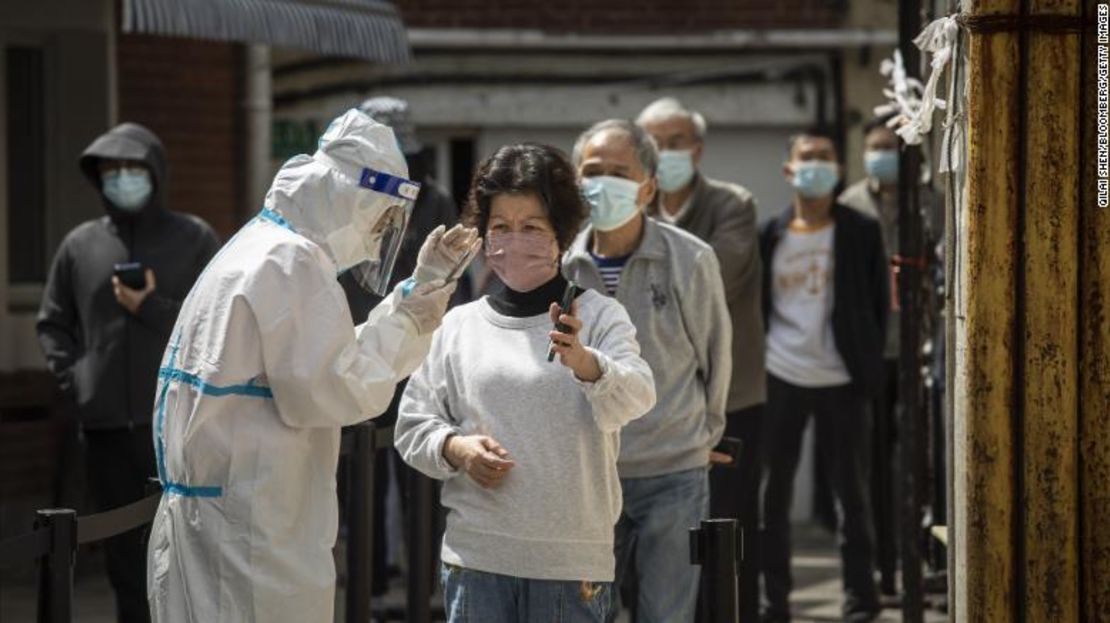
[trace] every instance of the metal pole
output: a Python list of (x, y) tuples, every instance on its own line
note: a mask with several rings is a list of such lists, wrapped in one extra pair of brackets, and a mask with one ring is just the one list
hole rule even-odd
[(246, 134), (246, 182), (244, 190), (245, 200), (238, 216), (240, 221), (245, 221), (261, 207), (272, 175), (271, 164), (272, 83), (270, 48), (264, 45), (247, 45), (245, 57), (245, 95), (243, 106)]
[(373, 515), (371, 506), (373, 500), (375, 452), (373, 423), (369, 422), (352, 427), (350, 434), (352, 438), (352, 449), (348, 459), (348, 503), (347, 524), (348, 529), (347, 550), (346, 620), (349, 623), (366, 623), (371, 620), (371, 601), (373, 546)]
[[(907, 623), (919, 623), (923, 620), (922, 525), (922, 487), (924, 483), (923, 440), (925, 436), (923, 421), (922, 337), (921, 332), (923, 308), (924, 246), (920, 204), (921, 155), (918, 147), (904, 145), (900, 160), (898, 197), (899, 203), (899, 254), (906, 259), (899, 268), (898, 282), (901, 313), (900, 340), (899, 390), (901, 406), (900, 442), (902, 451), (902, 542), (903, 620)], [(919, 77), (920, 55), (912, 41), (921, 29), (921, 0), (899, 0), (899, 46), (908, 76)]]
[(700, 528), (690, 528), (690, 543), (691, 563), (702, 566), (699, 596), (700, 610), (707, 623), (735, 623), (739, 621), (738, 559), (742, 557), (742, 552), (738, 552), (742, 541), (738, 537), (738, 519), (710, 519), (701, 521)]
[(39, 582), (37, 617), (38, 623), (69, 623), (72, 619), (73, 585), (73, 570), (77, 545), (76, 524), (76, 512), (71, 509), (47, 509), (37, 511), (36, 528), (43, 527), (49, 528), (51, 535), (51, 545), (49, 553), (43, 558)]
[(407, 486), (410, 493), (407, 524), (409, 540), (408, 544), (407, 621), (414, 623), (425, 623), (431, 621), (430, 601), (431, 597), (433, 573), (432, 564), (432, 542), (433, 481), (413, 469), (405, 469)]

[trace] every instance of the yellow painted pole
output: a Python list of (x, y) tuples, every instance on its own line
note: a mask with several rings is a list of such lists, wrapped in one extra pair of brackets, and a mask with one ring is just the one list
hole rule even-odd
[[(1080, 520), (1083, 609), (1082, 621), (1105, 621), (1110, 619), (1110, 208), (1098, 208), (1096, 178), (1096, 66), (1097, 42), (1093, 32), (1087, 31), (1083, 53), (1084, 75), (1083, 154), (1083, 195), (1080, 235), (1081, 261), (1079, 287), (1080, 349), (1080, 486), (1082, 509)], [(1089, 2), (1085, 16), (1086, 23), (1091, 26), (1095, 19), (1095, 3)]]
[[(1018, 121), (1018, 37), (1014, 32), (972, 33), (968, 35), (967, 139), (968, 161), (965, 206), (958, 228), (960, 238), (957, 307), (957, 334), (961, 336), (956, 355), (955, 442), (956, 513), (956, 611), (960, 620), (1002, 623), (1014, 620), (1013, 603), (1014, 570), (1011, 543), (1014, 532), (1013, 481), (1015, 473), (1011, 413), (1014, 406), (1014, 288), (1018, 193), (1024, 191), (1016, 173), (1019, 150)], [(1019, 0), (978, 0), (966, 8), (967, 16), (1014, 15), (1019, 12)]]
[[(1024, 308), (1022, 354), (1021, 441), (1023, 448), (1021, 500), (1015, 500), (1022, 525), (1024, 574), (1017, 591), (1025, 622), (1063, 623), (1079, 620), (1077, 419), (1078, 381), (1077, 333), (1078, 327), (1079, 113), (1079, 33), (1027, 31), (1026, 109), (1023, 250)], [(1080, 16), (1080, 0), (1031, 0), (1029, 11), (1033, 25), (1041, 14)]]

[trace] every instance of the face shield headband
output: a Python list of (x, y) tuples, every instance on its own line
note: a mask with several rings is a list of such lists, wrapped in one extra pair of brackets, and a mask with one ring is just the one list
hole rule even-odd
[[(348, 272), (365, 290), (384, 297), (388, 292), (391, 274), (403, 241), (420, 188), (420, 184), (407, 179), (365, 167), (359, 177), (359, 186), (379, 194), (365, 207), (357, 208), (350, 224), (328, 236), (328, 243), (340, 266), (340, 272)], [(368, 208), (383, 205), (385, 209), (373, 210)], [(376, 214), (376, 219), (370, 214), (362, 216), (368, 211)]]

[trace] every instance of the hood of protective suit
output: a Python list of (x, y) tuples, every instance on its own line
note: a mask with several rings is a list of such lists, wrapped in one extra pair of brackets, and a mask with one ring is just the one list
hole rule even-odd
[(144, 213), (167, 209), (166, 203), (168, 194), (168, 179), (165, 148), (156, 135), (145, 127), (135, 123), (122, 123), (94, 140), (78, 159), (80, 168), (93, 186), (102, 192), (101, 174), (98, 167), (101, 160), (129, 160), (141, 162), (150, 172), (153, 185), (151, 197), (139, 213), (133, 214), (119, 210), (102, 194), (102, 202), (107, 213), (115, 220), (134, 218), (142, 218)]
[(396, 197), (367, 188), (362, 177), (367, 169), (400, 178), (408, 178), (408, 167), (391, 128), (376, 122), (360, 111), (352, 109), (331, 123), (319, 142), (318, 150), (312, 156), (298, 155), (287, 161), (277, 173), (265, 200), (265, 207), (287, 220), (294, 231), (322, 247), (341, 269), (345, 268), (328, 241), (331, 236), (357, 220), (374, 224), (396, 201)]

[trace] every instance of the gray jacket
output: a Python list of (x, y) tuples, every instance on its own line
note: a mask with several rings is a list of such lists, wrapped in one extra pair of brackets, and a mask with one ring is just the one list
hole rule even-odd
[[(622, 478), (649, 477), (707, 466), (709, 450), (718, 443), (724, 432), (726, 407), (732, 368), (731, 348), (732, 331), (717, 259), (709, 246), (681, 230), (646, 217), (642, 241), (625, 266), (615, 298), (626, 308), (635, 328), (642, 355), (654, 373), (657, 403), (645, 416), (629, 423), (622, 431), (618, 471)], [(579, 234), (564, 258), (564, 274), (584, 287), (606, 292), (601, 276), (589, 253), (593, 232), (592, 226)]]
[[(675, 225), (709, 244), (718, 258), (733, 331), (732, 357), (733, 367), (727, 409), (730, 413), (765, 402), (764, 331), (761, 309), (761, 286), (762, 264), (759, 252), (756, 202), (752, 194), (742, 186), (714, 180), (699, 175), (695, 181), (695, 187), (689, 208)], [(658, 215), (658, 204), (648, 209), (649, 214)]]
[[(897, 200), (886, 201), (878, 191), (877, 185), (867, 177), (846, 188), (838, 198), (839, 202), (878, 221), (882, 232), (884, 246), (888, 260), (898, 254), (898, 211)], [(893, 308), (888, 319), (887, 332), (884, 350), (884, 358), (888, 360), (897, 360), (900, 352), (900, 313)]]

